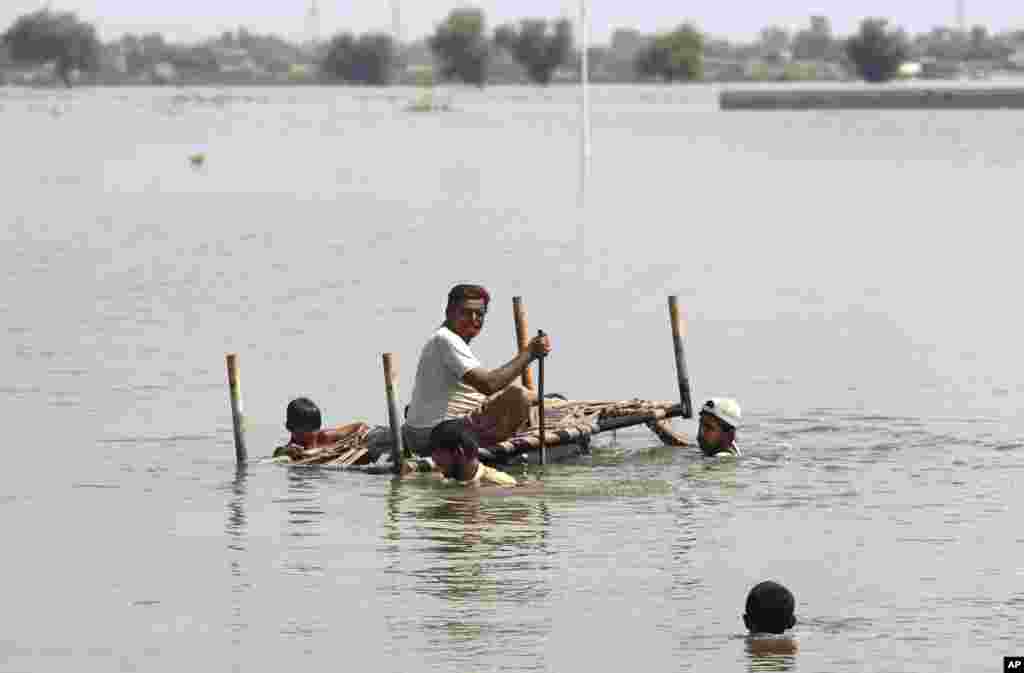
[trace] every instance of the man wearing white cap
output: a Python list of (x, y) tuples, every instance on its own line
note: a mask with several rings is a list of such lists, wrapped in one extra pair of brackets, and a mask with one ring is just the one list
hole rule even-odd
[(739, 405), (735, 400), (727, 398), (713, 398), (704, 403), (699, 414), (698, 444), (705, 456), (740, 456), (740, 451), (735, 441), (737, 429), (741, 421), (741, 410)]

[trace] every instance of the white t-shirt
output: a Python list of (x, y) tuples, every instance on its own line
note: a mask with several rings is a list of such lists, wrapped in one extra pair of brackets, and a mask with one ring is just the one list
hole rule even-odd
[(462, 381), (467, 371), (482, 366), (463, 339), (443, 325), (429, 339), (422, 350), (417, 369), (408, 416), (405, 422), (411, 427), (424, 429), (431, 428), (443, 421), (464, 416), (474, 410), (486, 399), (484, 395)]

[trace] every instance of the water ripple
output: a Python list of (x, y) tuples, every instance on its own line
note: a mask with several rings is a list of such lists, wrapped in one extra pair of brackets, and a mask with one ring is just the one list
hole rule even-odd
[(101, 444), (150, 444), (176, 444), (180, 442), (215, 441), (218, 438), (214, 435), (204, 434), (174, 434), (170, 435), (113, 437), (101, 438), (95, 441)]

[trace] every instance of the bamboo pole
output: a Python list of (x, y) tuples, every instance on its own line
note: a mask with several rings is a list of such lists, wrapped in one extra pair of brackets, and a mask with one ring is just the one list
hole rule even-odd
[[(546, 443), (545, 420), (544, 387), (544, 366), (545, 356), (541, 355), (538, 359), (538, 393), (539, 415), (539, 430), (538, 434), (539, 440), (540, 462), (542, 466), (546, 464)], [(538, 337), (545, 337), (543, 330), (538, 330)]]
[(649, 413), (615, 417), (604, 419), (600, 419), (592, 424), (592, 433), (595, 434), (612, 430), (640, 425), (650, 421), (655, 421), (663, 419), (679, 417), (683, 415), (683, 411), (680, 406), (676, 405), (669, 408), (655, 409)]
[(400, 473), (402, 459), (404, 452), (401, 430), (401, 418), (398, 411), (397, 394), (395, 380), (397, 373), (397, 366), (392, 353), (383, 353), (383, 362), (389, 421), (393, 441), (392, 460), (395, 471)]
[(226, 354), (226, 360), (230, 398), (236, 459), (236, 463), (240, 465), (247, 462), (247, 450), (245, 440), (245, 426), (240, 389), (238, 358), (237, 354)]
[[(633, 427), (681, 416), (681, 409), (677, 404), (669, 408), (656, 409), (648, 413), (603, 419), (592, 422), (589, 426), (553, 429), (545, 431), (544, 438), (545, 444), (549, 446), (559, 446), (601, 433), (629, 427)], [(496, 453), (513, 453), (525, 450), (539, 450), (541, 445), (540, 433), (533, 435), (521, 436), (511, 440), (505, 440), (487, 448)]]
[[(526, 350), (528, 346), (528, 331), (526, 314), (522, 302), (522, 296), (515, 296), (513, 299), (513, 307), (516, 335), (516, 341), (518, 352), (522, 352)], [(530, 390), (535, 390), (531, 368), (527, 366), (522, 373), (521, 380), (524, 387)]]
[(685, 325), (680, 314), (677, 296), (673, 295), (668, 298), (669, 309), (675, 360), (680, 397), (682, 417), (688, 419), (693, 417), (690, 385), (683, 345), (683, 339), (685, 332)]

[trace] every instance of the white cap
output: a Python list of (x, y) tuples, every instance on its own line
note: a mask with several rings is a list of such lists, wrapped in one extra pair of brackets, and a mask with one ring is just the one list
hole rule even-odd
[(704, 403), (700, 411), (701, 414), (706, 413), (714, 416), (735, 429), (739, 427), (742, 419), (741, 410), (739, 405), (734, 399), (726, 398), (713, 398)]

